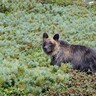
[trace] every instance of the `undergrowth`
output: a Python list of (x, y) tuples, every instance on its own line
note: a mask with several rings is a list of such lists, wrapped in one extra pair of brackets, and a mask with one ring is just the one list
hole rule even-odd
[(60, 33), (60, 38), (69, 42), (73, 44), (80, 44), (93, 47), (96, 47), (96, 7), (87, 5), (83, 2), (81, 2), (81, 0), (47, 0), (4, 0), (0, 1), (0, 36), (0, 96), (55, 96), (95, 96), (96, 92), (96, 74), (91, 75), (87, 75), (86, 73), (79, 72), (75, 70), (72, 70), (70, 64), (64, 64), (60, 67), (50, 65), (50, 57), (46, 56), (43, 51), (42, 48), (42, 35), (45, 31), (46, 32), (51, 36), (52, 36), (56, 33)]

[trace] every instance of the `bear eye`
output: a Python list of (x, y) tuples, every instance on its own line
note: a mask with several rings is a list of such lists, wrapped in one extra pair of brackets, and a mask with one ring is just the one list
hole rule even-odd
[(46, 42), (45, 43), (44, 41), (43, 46), (46, 46)]
[(54, 43), (50, 42), (48, 43), (51, 45)]
[(49, 44), (52, 48), (53, 44), (51, 41)]

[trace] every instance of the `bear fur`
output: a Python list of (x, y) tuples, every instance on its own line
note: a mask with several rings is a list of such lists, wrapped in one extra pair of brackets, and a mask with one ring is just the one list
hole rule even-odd
[(43, 36), (43, 49), (46, 54), (51, 56), (51, 65), (54, 65), (61, 66), (61, 63), (71, 63), (73, 68), (74, 69), (79, 70), (84, 72), (88, 72), (86, 71), (91, 70), (92, 72), (96, 72), (96, 52), (95, 48), (91, 48), (86, 46), (81, 45), (77, 45), (69, 44), (68, 42), (61, 40), (59, 40), (59, 34), (56, 34), (52, 37), (54, 38), (49, 38), (48, 34), (46, 33), (44, 33)]

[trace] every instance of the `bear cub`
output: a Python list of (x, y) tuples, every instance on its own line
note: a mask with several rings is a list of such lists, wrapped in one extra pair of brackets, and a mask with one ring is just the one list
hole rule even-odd
[(51, 65), (54, 65), (61, 66), (61, 63), (71, 63), (73, 68), (74, 69), (79, 70), (83, 72), (87, 72), (89, 70), (93, 72), (96, 72), (96, 50), (94, 48), (86, 47), (88, 46), (77, 45), (69, 44), (68, 42), (61, 40), (59, 40), (59, 34), (56, 34), (52, 37), (54, 38), (49, 38), (48, 34), (47, 33), (43, 33), (43, 46), (42, 44), (43, 49), (46, 54), (51, 56)]

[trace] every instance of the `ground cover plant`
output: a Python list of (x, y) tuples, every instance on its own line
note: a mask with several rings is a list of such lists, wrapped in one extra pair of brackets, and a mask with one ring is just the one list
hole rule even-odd
[(59, 33), (61, 38), (68, 41), (69, 42), (75, 44), (81, 44), (93, 47), (96, 47), (96, 6), (95, 4), (91, 6), (87, 5), (83, 2), (80, 0), (73, 1), (73, 0), (60, 0), (3, 0), (1, 1), (0, 2), (0, 96), (78, 96), (95, 96), (96, 92), (96, 74), (90, 75), (89, 75), (85, 73), (74, 70), (72, 70), (70, 64), (65, 64), (60, 67), (54, 66), (50, 66), (50, 58), (44, 54), (43, 50), (42, 49), (42, 36), (44, 32), (46, 32), (52, 36), (56, 33)]

